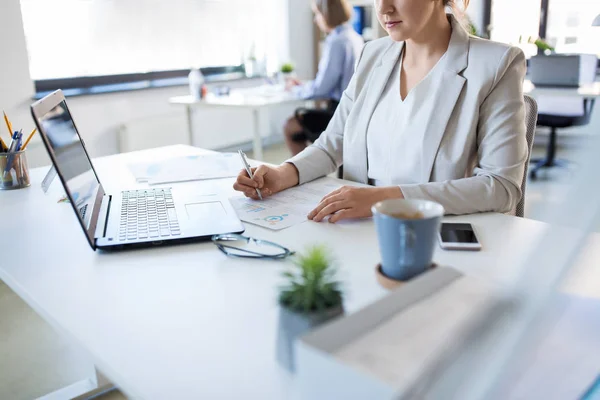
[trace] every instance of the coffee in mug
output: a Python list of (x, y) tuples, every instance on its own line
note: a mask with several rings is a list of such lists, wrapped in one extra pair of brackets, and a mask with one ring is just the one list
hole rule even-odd
[(406, 212), (390, 214), (391, 217), (399, 219), (407, 220), (416, 219), (420, 219), (424, 218), (424, 216), (421, 212), (417, 211), (413, 213), (410, 213)]

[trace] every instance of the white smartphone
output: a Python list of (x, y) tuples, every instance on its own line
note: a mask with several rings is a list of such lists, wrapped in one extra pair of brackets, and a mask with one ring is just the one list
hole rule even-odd
[(481, 245), (477, 237), (473, 226), (469, 223), (442, 223), (442, 224), (439, 234), (439, 239), (440, 245), (443, 249), (452, 250), (467, 250), (476, 251), (481, 250)]

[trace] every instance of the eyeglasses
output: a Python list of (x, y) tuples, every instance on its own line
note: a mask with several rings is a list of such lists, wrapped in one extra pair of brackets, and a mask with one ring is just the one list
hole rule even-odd
[(245, 258), (283, 259), (295, 253), (287, 248), (276, 243), (264, 240), (252, 238), (237, 234), (220, 234), (212, 237), (212, 242), (225, 254), (229, 256)]

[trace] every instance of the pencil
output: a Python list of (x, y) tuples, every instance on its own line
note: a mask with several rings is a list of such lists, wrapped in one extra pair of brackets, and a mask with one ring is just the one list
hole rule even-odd
[(1, 137), (0, 138), (0, 151), (7, 151), (8, 149), (8, 147)]
[(24, 150), (32, 138), (33, 136), (36, 132), (36, 128), (34, 128), (21, 148), (21, 151)]
[(4, 119), (7, 127), (9, 131), (9, 137), (12, 138), (13, 134), (12, 130), (12, 126), (5, 112), (3, 110)]

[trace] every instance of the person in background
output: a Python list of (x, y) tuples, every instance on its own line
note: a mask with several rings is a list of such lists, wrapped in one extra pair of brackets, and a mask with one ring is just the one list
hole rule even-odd
[[(255, 199), (257, 187), (264, 197), (332, 173), (343, 163), (344, 179), (372, 186), (345, 186), (327, 195), (307, 216), (310, 220), (335, 222), (346, 219), (370, 217), (373, 204), (386, 199), (423, 199), (440, 203), (448, 214), (467, 214), (479, 212), (513, 212), (522, 195), (521, 188), (528, 154), (523, 88), (526, 66), (525, 56), (519, 48), (470, 36), (460, 23), (463, 7), (458, 7), (454, 0), (375, 0), (378, 19), (390, 36), (368, 42), (364, 47), (354, 75), (329, 125), (316, 142), (296, 156), (276, 167), (261, 165), (254, 171), (253, 180), (244, 172), (239, 174), (234, 188)], [(465, 9), (469, 0), (463, 0)]]
[(294, 79), (288, 80), (286, 89), (294, 91), (299, 97), (306, 99), (321, 99), (328, 100), (328, 108), (322, 110), (298, 109), (293, 117), (288, 119), (284, 128), (286, 143), (293, 156), (307, 147), (307, 142), (314, 142), (326, 127), (334, 113), (338, 103), (352, 76), (355, 64), (358, 59), (364, 43), (362, 37), (354, 31), (348, 22), (352, 15), (352, 8), (347, 0), (312, 0), (312, 7), (315, 23), (321, 31), (327, 34), (322, 51), (323, 53), (319, 63), (316, 79), (304, 84)]

